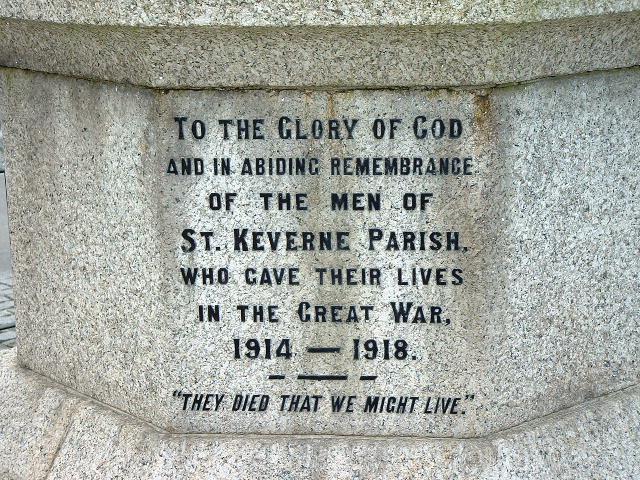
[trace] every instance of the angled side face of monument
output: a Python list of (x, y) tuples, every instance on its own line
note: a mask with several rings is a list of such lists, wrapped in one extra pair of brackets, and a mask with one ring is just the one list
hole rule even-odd
[[(0, 109), (6, 156), (18, 331), (17, 360), (3, 352), (2, 377), (8, 389), (0, 472), (20, 478), (189, 478), (245, 478), (249, 472), (281, 478), (423, 477), (428, 478), (629, 478), (640, 473), (639, 461), (623, 452), (637, 447), (638, 411), (638, 173), (631, 161), (640, 147), (640, 109), (638, 12), (620, 3), (597, 11), (529, 18), (526, 27), (488, 16), (484, 25), (451, 19), (458, 26), (414, 24), (397, 27), (372, 23), (316, 28), (305, 23), (280, 27), (296, 37), (312, 36), (323, 46), (336, 45), (345, 56), (320, 56), (330, 68), (322, 80), (297, 69), (311, 67), (303, 47), (297, 58), (273, 29), (256, 30), (244, 24), (159, 27), (153, 7), (147, 20), (106, 26), (91, 8), (70, 27), (37, 22), (20, 11), (7, 11), (3, 64), (0, 74)], [(400, 75), (360, 78), (355, 48), (348, 40), (362, 28), (370, 35), (467, 39), (474, 45), (451, 64), (441, 41), (432, 59), (452, 75), (450, 85), (420, 62), (410, 69), (389, 61)], [(181, 64), (136, 58), (140, 68), (125, 78), (120, 68), (127, 42), (147, 41), (170, 59), (176, 52), (159, 40), (171, 34), (197, 32), (199, 38), (241, 38), (272, 45), (272, 73), (256, 62), (254, 76), (229, 44), (226, 68), (206, 77), (193, 72), (217, 67), (209, 48), (186, 50)], [(45, 62), (41, 50), (20, 50), (52, 35), (57, 29), (59, 52), (73, 52), (83, 32), (95, 49), (120, 31), (122, 42), (91, 75), (74, 63)], [(522, 46), (552, 33), (575, 55), (570, 66), (555, 49), (528, 71), (498, 43), (492, 53), (481, 40), (506, 36)], [(479, 75), (467, 56), (493, 58), (491, 74)], [(39, 34), (27, 43), (23, 34), (28, 26)], [(588, 42), (599, 46), (586, 61)], [(598, 458), (590, 460), (594, 445), (601, 445)], [(184, 78), (172, 77), (182, 64)], [(379, 59), (390, 53), (380, 45)]]

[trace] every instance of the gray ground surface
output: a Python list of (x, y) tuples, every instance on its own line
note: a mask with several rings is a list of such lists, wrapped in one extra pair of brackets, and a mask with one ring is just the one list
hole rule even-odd
[(12, 286), (12, 277), (10, 255), (10, 248), (7, 209), (5, 182), (5, 177), (4, 173), (0, 173), (0, 349), (9, 348), (15, 346), (15, 313)]

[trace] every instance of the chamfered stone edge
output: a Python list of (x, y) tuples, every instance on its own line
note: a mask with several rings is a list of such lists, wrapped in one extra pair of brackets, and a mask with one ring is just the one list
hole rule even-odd
[(15, 68), (164, 89), (249, 88), (347, 89), (360, 88), (448, 88), (502, 85), (541, 78), (640, 65), (640, 11), (509, 24), (430, 25), (412, 24), (397, 26), (383, 25), (309, 26), (229, 26), (221, 24), (189, 26), (129, 26), (120, 24), (103, 26), (83, 23), (60, 23), (24, 18), (0, 18), (0, 65)]
[(0, 418), (0, 474), (7, 478), (60, 480), (118, 478), (180, 479), (185, 478), (217, 479), (259, 477), (316, 479), (387, 478), (410, 479), (473, 478), (477, 480), (503, 478), (546, 480), (586, 478), (628, 479), (640, 475), (640, 457), (634, 454), (640, 446), (637, 433), (640, 428), (640, 392), (637, 386), (607, 395), (502, 432), (478, 439), (430, 439), (346, 437), (342, 436), (220, 435), (167, 434), (126, 414), (70, 391), (43, 377), (17, 365), (14, 350), (0, 351), (0, 379), (3, 385), (4, 413)]

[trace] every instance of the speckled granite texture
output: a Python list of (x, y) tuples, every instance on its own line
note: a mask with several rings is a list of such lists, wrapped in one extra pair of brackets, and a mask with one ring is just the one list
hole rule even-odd
[(395, 0), (391, 2), (359, 0), (344, 2), (324, 0), (312, 3), (301, 0), (244, 2), (239, 0), (205, 1), (178, 3), (167, 0), (114, 0), (105, 5), (95, 2), (84, 2), (76, 0), (5, 0), (0, 7), (0, 17), (17, 18), (71, 24), (124, 25), (139, 26), (188, 26), (205, 25), (278, 27), (283, 26), (367, 26), (433, 24), (457, 25), (501, 23), (520, 23), (618, 13), (626, 13), (640, 9), (639, 0), (591, 0), (587, 2), (566, 0), (490, 0), (483, 2), (469, 0), (426, 2), (417, 2), (410, 0)]
[(498, 434), (476, 439), (461, 440), (322, 436), (242, 436), (169, 434), (96, 402), (63, 389), (45, 378), (17, 366), (13, 350), (0, 351), (0, 380), (3, 386), (3, 414), (0, 418), (0, 475), (3, 479), (34, 480), (152, 479), (187, 480), (271, 478), (278, 479), (475, 479), (562, 480), (589, 479), (626, 480), (640, 476), (640, 458), (638, 451), (640, 424), (640, 394), (637, 387), (610, 394), (567, 410)]
[[(638, 383), (638, 234), (638, 171), (632, 161), (640, 142), (639, 125), (632, 120), (640, 108), (638, 70), (586, 75), (486, 91), (360, 91), (337, 93), (261, 92), (162, 92), (7, 70), (2, 73), (3, 116), (13, 119), (6, 126), (10, 223), (13, 246), (20, 362), (61, 383), (168, 430), (180, 432), (315, 433), (465, 437), (486, 435)], [(352, 115), (367, 119), (376, 112), (416, 113), (422, 109), (462, 118), (470, 133), (454, 150), (474, 156), (477, 176), (434, 180), (429, 184), (438, 197), (431, 222), (442, 229), (459, 229), (471, 250), (438, 257), (446, 265), (457, 263), (467, 272), (467, 282), (458, 290), (421, 290), (425, 302), (435, 298), (452, 307), (455, 321), (447, 330), (401, 329), (403, 334), (436, 364), (400, 364), (371, 373), (396, 372), (382, 383), (402, 394), (475, 394), (473, 406), (467, 414), (440, 418), (390, 417), (383, 422), (354, 414), (348, 420), (329, 415), (234, 415), (228, 409), (214, 415), (188, 415), (178, 409), (172, 391), (182, 388), (218, 392), (221, 377), (230, 394), (247, 385), (224, 349), (224, 339), (255, 331), (233, 322), (200, 329), (193, 322), (194, 307), (208, 298), (222, 298), (226, 308), (251, 300), (289, 305), (300, 291), (315, 301), (374, 302), (377, 290), (316, 289), (308, 282), (297, 290), (279, 289), (190, 289), (180, 285), (178, 265), (196, 266), (213, 258), (237, 271), (247, 262), (266, 263), (274, 257), (228, 252), (195, 252), (186, 258), (179, 250), (182, 227), (209, 228), (212, 220), (203, 199), (221, 178), (182, 179), (165, 176), (167, 158), (196, 147), (191, 141), (176, 151), (174, 114), (186, 111), (205, 117), (213, 106), (218, 114), (264, 115), (269, 120), (286, 109), (303, 118)], [(322, 156), (345, 151), (345, 144), (268, 142), (259, 144), (219, 143), (214, 139), (199, 144), (193, 154), (256, 155), (269, 149), (299, 155), (308, 148)], [(303, 222), (293, 213), (279, 223), (246, 207), (221, 218), (227, 229), (254, 225), (295, 227)], [(294, 331), (294, 339), (313, 330), (317, 342), (336, 341), (352, 331), (304, 327), (292, 318), (267, 330), (277, 337)], [(403, 139), (374, 146), (362, 135), (349, 144), (348, 152), (417, 151), (416, 143)], [(324, 217), (322, 211), (310, 213), (306, 225), (351, 224), (356, 237), (366, 225), (355, 216)], [(262, 190), (274, 180), (262, 177), (227, 177), (223, 181), (241, 193)], [(386, 321), (374, 321), (356, 330), (366, 339), (400, 334)], [(256, 389), (281, 389), (266, 381), (264, 369), (255, 363), (242, 367)], [(317, 179), (279, 178), (280, 187), (320, 192)], [(365, 251), (339, 257), (340, 264), (371, 265), (381, 259)], [(304, 268), (330, 263), (333, 257), (299, 257), (281, 257)], [(409, 225), (392, 210), (372, 218), (399, 230)], [(355, 177), (323, 178), (323, 182), (349, 190), (363, 187)], [(390, 267), (414, 264), (414, 252), (387, 257)], [(392, 184), (379, 177), (368, 181), (372, 187), (390, 191)], [(329, 395), (332, 387), (315, 385), (308, 392)], [(396, 291), (413, 297), (418, 291), (409, 287)], [(406, 178), (404, 184), (415, 189), (419, 180)], [(284, 373), (295, 374), (298, 360)], [(353, 363), (340, 365), (352, 373)]]
[[(640, 150), (640, 1), (513, 0), (413, 2), (238, 2), (9, 0), (0, 3), (0, 119), (6, 159), (17, 322), (17, 350), (0, 349), (0, 479), (97, 479), (374, 478), (575, 480), (640, 478), (640, 317), (639, 171), (636, 159)], [(287, 156), (416, 155), (464, 155), (473, 159), (474, 175), (431, 178), (277, 177), (168, 177), (167, 158)], [(263, 117), (270, 126), (279, 115), (326, 119), (412, 117), (422, 114), (461, 119), (465, 135), (432, 143), (418, 143), (405, 122), (397, 140), (376, 142), (361, 134), (351, 141), (223, 141), (214, 136), (176, 143), (175, 116), (206, 119)], [(380, 288), (321, 286), (306, 280), (297, 288), (192, 288), (180, 283), (180, 266), (229, 266), (235, 273), (249, 266), (299, 266), (306, 276), (317, 266), (408, 268), (419, 262), (461, 267), (466, 281), (457, 288), (401, 286), (385, 278)], [(234, 252), (219, 237), (235, 227), (348, 229), (360, 243), (372, 221), (390, 229), (460, 230), (465, 249), (438, 253), (352, 251), (321, 254)], [(183, 391), (250, 394), (379, 395), (461, 396), (463, 414), (335, 413), (326, 406), (316, 414), (294, 411), (232, 412), (227, 402), (221, 410), (188, 410), (180, 397)], [(454, 321), (443, 328), (393, 324), (387, 316), (352, 327), (297, 324), (294, 315), (275, 325), (228, 322), (229, 310), (241, 303), (279, 303), (289, 310), (302, 296), (317, 303), (389, 303), (392, 297), (445, 305)], [(403, 213), (393, 201), (374, 214), (315, 210), (270, 216), (253, 207), (248, 195), (267, 190), (306, 190), (316, 206), (330, 189), (352, 193), (370, 189), (392, 195), (406, 189), (435, 193), (427, 215)], [(405, 337), (412, 347), (408, 362), (369, 362), (365, 370), (351, 357), (306, 357), (301, 345), (347, 345), (356, 334), (363, 339)], [(231, 337), (278, 337), (292, 336), (297, 357), (260, 362), (231, 360)], [(184, 227), (216, 231), (214, 251), (185, 252), (180, 233)], [(208, 193), (227, 189), (238, 191), (238, 211), (213, 215), (207, 205)], [(223, 323), (196, 323), (196, 306), (218, 301), (227, 309)], [(297, 376), (307, 368), (345, 373), (344, 384), (314, 382)], [(362, 384), (363, 373), (374, 374), (375, 383)], [(266, 373), (287, 374), (274, 384)]]
[[(503, 1), (504, 8), (491, 8), (488, 2), (474, 2), (483, 7), (465, 9), (463, 3), (435, 2), (448, 17), (439, 20), (434, 2), (417, 2), (413, 5), (425, 7), (426, 17), (409, 13), (394, 2), (379, 15), (373, 17), (365, 7), (353, 11), (327, 8), (318, 12), (315, 7), (299, 8), (297, 1), (288, 6), (295, 15), (284, 15), (285, 6), (260, 2), (255, 15), (238, 12), (223, 2), (217, 15), (179, 4), (184, 21), (169, 21), (172, 9), (140, 12), (136, 3), (119, 11), (101, 9), (64, 7), (58, 2), (47, 2), (37, 19), (23, 11), (20, 3), (0, 11), (0, 65), (11, 67), (162, 88), (259, 88), (348, 89), (359, 88), (487, 86), (590, 71), (629, 67), (640, 64), (640, 14), (638, 2), (588, 2), (589, 7), (580, 6), (587, 2), (552, 2), (556, 8), (543, 8), (540, 2), (533, 2), (539, 10), (521, 17)], [(461, 11), (460, 25), (440, 25), (455, 16)], [(254, 2), (240, 2), (239, 10), (252, 9)], [(574, 10), (577, 16), (563, 15), (561, 5), (567, 3), (566, 13)], [(396, 21), (387, 11), (402, 12)]]

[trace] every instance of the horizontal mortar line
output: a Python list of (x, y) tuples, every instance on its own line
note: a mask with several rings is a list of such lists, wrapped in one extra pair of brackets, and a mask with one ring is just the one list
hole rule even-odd
[(49, 70), (40, 70), (32, 68), (4, 65), (0, 63), (0, 68), (61, 77), (95, 83), (105, 83), (117, 86), (121, 85), (134, 88), (151, 90), (159, 92), (172, 91), (183, 91), (196, 92), (208, 90), (230, 92), (239, 92), (260, 90), (273, 91), (293, 91), (306, 90), (314, 92), (345, 93), (374, 90), (391, 92), (416, 90), (421, 91), (427, 91), (442, 90), (452, 92), (469, 92), (473, 94), (482, 94), (486, 90), (501, 89), (529, 85), (549, 79), (573, 78), (587, 75), (628, 70), (636, 70), (640, 68), (640, 64), (597, 68), (582, 70), (576, 72), (551, 74), (515, 80), (473, 84), (455, 85), (434, 84), (428, 85), (415, 83), (391, 86), (387, 85), (346, 85), (342, 86), (329, 84), (325, 85), (310, 85), (306, 84), (294, 85), (255, 84), (239, 86), (226, 86), (222, 85), (210, 86), (181, 85), (177, 86), (154, 86), (141, 83), (133, 83), (125, 81), (119, 81), (92, 76), (75, 75), (71, 73), (54, 72)]
[(331, 380), (347, 380), (349, 376), (345, 375), (319, 374), (299, 374), (297, 378), (300, 380), (314, 380), (318, 381)]
[(340, 347), (307, 347), (307, 352), (310, 353), (340, 353), (341, 349)]
[(285, 375), (279, 374), (272, 374), (268, 376), (268, 379), (273, 380), (278, 380), (285, 379)]

